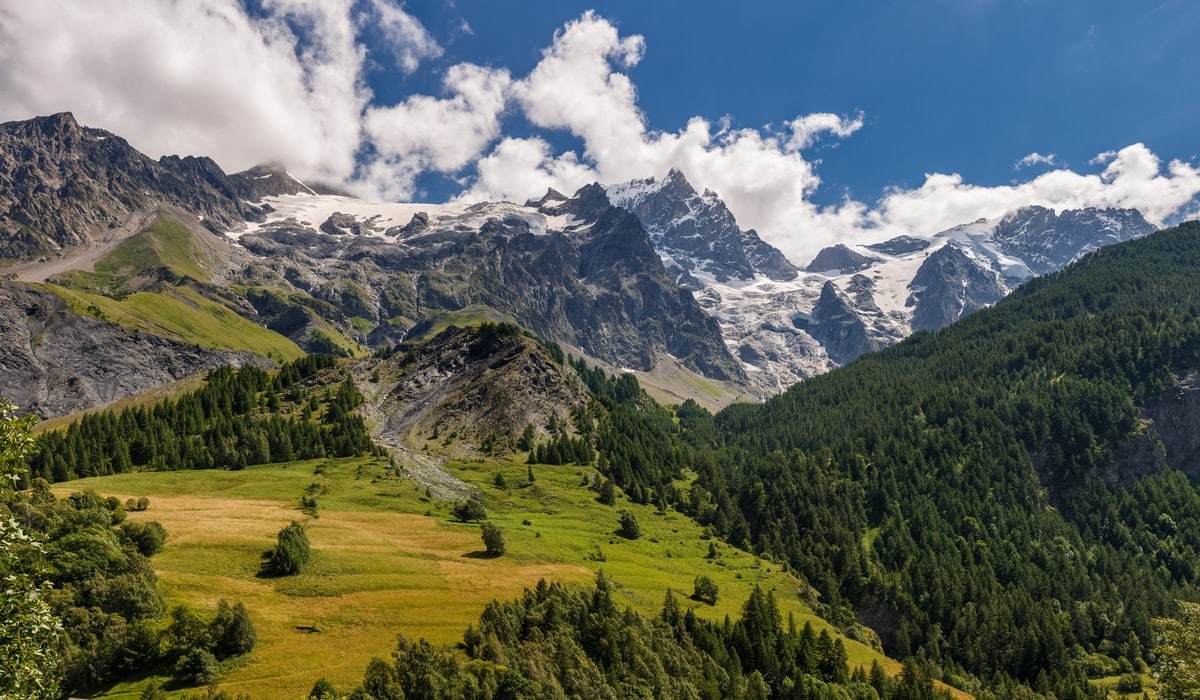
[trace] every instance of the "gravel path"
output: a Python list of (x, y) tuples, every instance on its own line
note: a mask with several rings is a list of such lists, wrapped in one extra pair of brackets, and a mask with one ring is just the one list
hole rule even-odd
[(386, 397), (386, 387), (356, 377), (356, 383), (366, 399), (359, 410), (370, 427), (372, 436), (378, 443), (388, 448), (397, 465), (404, 470), (405, 475), (421, 486), (428, 488), (431, 496), (443, 500), (463, 500), (479, 495), (476, 489), (447, 471), (443, 459), (431, 457), (411, 450), (403, 442), (404, 435), (385, 429), (387, 421), (380, 407)]

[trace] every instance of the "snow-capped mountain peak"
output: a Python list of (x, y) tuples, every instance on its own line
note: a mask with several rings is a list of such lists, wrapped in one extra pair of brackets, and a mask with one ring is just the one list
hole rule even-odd
[(668, 268), (681, 285), (695, 291), (705, 287), (704, 279), (709, 278), (718, 283), (748, 282), (762, 276), (779, 282), (796, 279), (797, 270), (780, 251), (764, 241), (752, 230), (743, 230), (716, 192), (706, 189), (702, 195), (698, 193), (681, 170), (673, 168), (661, 179), (651, 177), (607, 186), (610, 201), (639, 217)]

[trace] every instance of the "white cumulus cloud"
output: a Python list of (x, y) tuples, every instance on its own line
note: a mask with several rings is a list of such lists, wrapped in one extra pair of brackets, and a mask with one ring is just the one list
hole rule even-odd
[(1014, 169), (1019, 170), (1028, 167), (1041, 165), (1048, 166), (1057, 165), (1057, 155), (1052, 153), (1045, 155), (1035, 152), (1031, 152), (1017, 161), (1014, 165)]
[[(614, 24), (592, 11), (562, 25), (528, 75), (512, 76), (507, 69), (461, 63), (444, 69), (441, 95), (410, 94), (392, 104), (380, 104), (365, 83), (369, 55), (363, 35), (382, 36), (395, 65), (404, 73), (444, 54), (440, 43), (396, 0), (262, 0), (253, 16), (240, 0), (0, 0), (0, 119), (18, 119), (70, 109), (85, 124), (110, 129), (152, 156), (172, 153), (212, 155), (229, 172), (268, 160), (283, 161), (298, 176), (339, 185), (375, 198), (406, 199), (421, 195), (416, 184), (422, 174), (435, 173), (463, 184), (460, 198), (525, 200), (553, 187), (568, 193), (589, 182), (615, 183), (681, 169), (697, 188), (718, 192), (744, 227), (752, 227), (800, 264), (828, 244), (865, 242), (899, 234), (928, 233), (1030, 204), (1064, 208), (1095, 206), (1134, 207), (1157, 224), (1196, 209), (1200, 170), (1185, 161), (1164, 162), (1141, 143), (1099, 154), (1084, 173), (1064, 168), (1053, 154), (1029, 153), (1015, 165), (1050, 168), (1027, 181), (993, 187), (971, 184), (955, 173), (929, 173), (918, 188), (888, 190), (874, 202), (845, 199), (823, 207), (812, 200), (822, 181), (806, 151), (822, 140), (850, 138), (864, 127), (864, 114), (802, 113), (779, 125), (737, 126), (732, 116), (715, 122), (698, 116), (670, 129), (650, 128), (630, 72), (653, 51), (640, 35), (623, 36)], [(507, 115), (522, 115), (534, 132), (518, 135), (504, 132)], [(579, 148), (553, 148), (553, 132), (565, 132), (578, 140)]]
[(448, 97), (440, 98), (418, 95), (392, 107), (372, 107), (365, 112), (364, 129), (378, 156), (360, 182), (368, 191), (389, 199), (404, 199), (414, 196), (414, 178), (422, 172), (455, 173), (478, 158), (485, 147), (500, 135), (500, 118), (505, 106), (511, 79), (507, 71), (485, 68), (469, 64), (459, 64), (448, 69), (444, 82)]

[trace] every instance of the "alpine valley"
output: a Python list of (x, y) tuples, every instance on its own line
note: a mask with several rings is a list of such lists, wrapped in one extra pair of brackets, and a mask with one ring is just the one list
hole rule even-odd
[(1200, 224), (1157, 230), (1136, 210), (1024, 208), (940, 231), (823, 249), (811, 261), (794, 261), (737, 221), (717, 192), (697, 192), (680, 170), (515, 202), (375, 203), (293, 177), (278, 163), (228, 175), (208, 157), (145, 157), (118, 135), (80, 125), (68, 112), (0, 126), (0, 395), (16, 405), (2, 411), (0, 569), (8, 584), (0, 627), (0, 697), (10, 697), (617, 698), (1083, 699), (1174, 692), (1188, 660), (1169, 640), (1200, 591)]

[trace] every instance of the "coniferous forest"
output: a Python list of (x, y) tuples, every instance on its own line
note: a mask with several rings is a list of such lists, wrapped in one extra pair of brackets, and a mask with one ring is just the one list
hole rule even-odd
[(287, 364), (274, 374), (250, 365), (236, 370), (224, 366), (210, 372), (203, 387), (178, 399), (150, 406), (88, 414), (62, 431), (49, 431), (40, 436), (29, 462), (30, 474), (52, 482), (138, 470), (162, 471), (213, 468), (241, 469), (249, 465), (326, 457), (343, 457), (377, 453), (361, 417), (352, 412), (363, 398), (349, 378), (336, 386), (306, 386), (303, 381), (334, 365), (334, 358), (327, 355), (309, 355)]
[(924, 660), (962, 687), (987, 688), (1008, 697), (1017, 683), (1061, 699), (1097, 695), (1085, 676), (1146, 668), (1155, 641), (1150, 619), (1172, 613), (1175, 599), (1196, 597), (1200, 535), (1200, 494), (1191, 478), (1162, 460), (1138, 408), (1172, 390), (1174, 379), (1200, 368), (1200, 225), (1192, 223), (1130, 243), (1105, 248), (1062, 271), (1025, 285), (1011, 297), (938, 333), (918, 333), (906, 342), (795, 386), (762, 405), (734, 405), (709, 421), (692, 418), (690, 434), (702, 447), (695, 460), (699, 478), (689, 507), (731, 542), (780, 556), (819, 591), (822, 613), (844, 627), (860, 619), (878, 630), (890, 655)]

